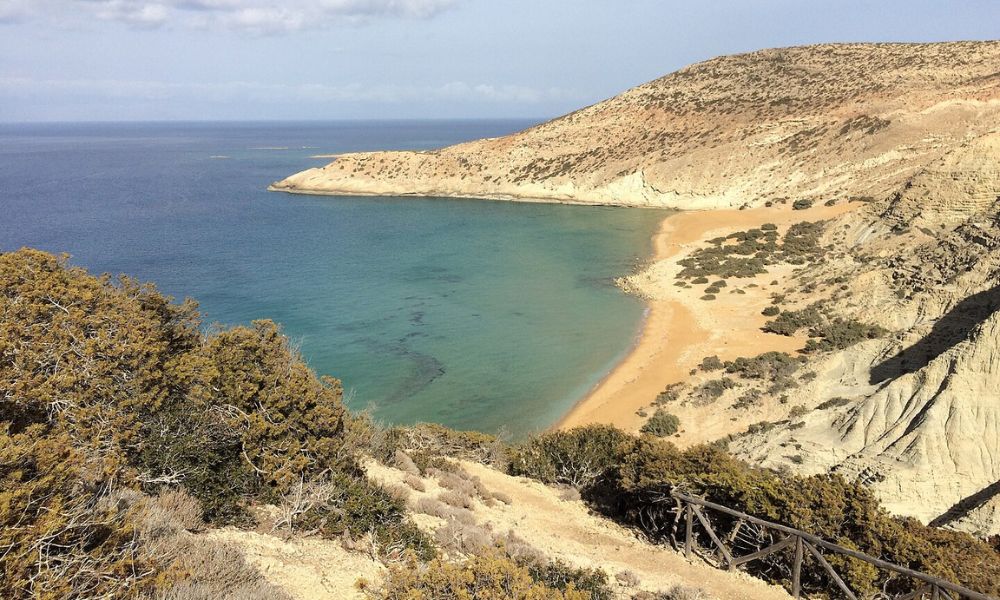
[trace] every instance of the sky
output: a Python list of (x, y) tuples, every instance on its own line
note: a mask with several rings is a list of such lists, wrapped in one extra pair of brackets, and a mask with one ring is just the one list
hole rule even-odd
[(766, 48), (825, 42), (876, 41), (933, 41), (1000, 38), (1000, 0), (155, 0), (0, 0), (0, 122), (35, 121), (197, 120), (309, 120), (423, 118), (547, 118), (588, 105), (692, 63), (719, 55)]

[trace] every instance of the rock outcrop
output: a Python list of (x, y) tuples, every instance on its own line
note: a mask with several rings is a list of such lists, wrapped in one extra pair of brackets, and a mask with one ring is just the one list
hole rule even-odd
[[(870, 341), (811, 361), (818, 378), (796, 392), (796, 399), (811, 411), (764, 432), (741, 437), (732, 447), (744, 457), (769, 466), (807, 472), (833, 471), (870, 484), (890, 510), (929, 522), (960, 527), (983, 535), (1000, 533), (1000, 377), (1000, 135), (994, 132), (966, 142), (916, 173), (892, 197), (830, 223), (827, 235), (834, 247), (850, 249), (848, 260), (834, 260), (802, 270), (798, 280), (836, 276), (850, 282), (838, 308), (845, 314), (884, 325), (896, 333), (891, 338)], [(802, 302), (824, 293), (802, 294)]]
[(307, 170), (272, 185), (273, 190), (314, 194), (451, 196), (695, 209), (758, 205), (777, 198), (885, 197), (964, 142), (990, 131), (1000, 123), (1000, 42), (960, 42), (932, 44), (847, 44), (775, 49), (713, 59), (688, 67), (587, 108), (507, 137), (479, 140), (428, 152), (384, 152), (345, 154), (325, 167)]

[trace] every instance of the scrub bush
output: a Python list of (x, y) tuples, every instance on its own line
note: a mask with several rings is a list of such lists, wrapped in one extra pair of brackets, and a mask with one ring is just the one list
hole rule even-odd
[(660, 437), (665, 437), (675, 434), (679, 430), (680, 422), (678, 417), (661, 409), (657, 409), (653, 416), (642, 426), (641, 432), (646, 433)]

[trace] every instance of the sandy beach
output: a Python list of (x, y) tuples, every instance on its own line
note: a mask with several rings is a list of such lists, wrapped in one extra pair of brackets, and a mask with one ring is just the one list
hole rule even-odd
[[(860, 206), (845, 202), (831, 207), (821, 206), (794, 212), (789, 207), (681, 212), (665, 218), (654, 237), (652, 262), (646, 269), (623, 280), (624, 289), (647, 298), (648, 312), (643, 329), (631, 353), (556, 425), (561, 428), (597, 423), (613, 424), (631, 431), (637, 430), (647, 420), (636, 412), (648, 406), (667, 385), (688, 380), (691, 372), (705, 356), (718, 355), (722, 361), (769, 351), (795, 352), (805, 344), (805, 338), (765, 333), (760, 329), (768, 319), (760, 311), (770, 303), (770, 295), (781, 290), (793, 267), (786, 265), (770, 267), (768, 273), (752, 278), (728, 280), (728, 285), (714, 301), (701, 300), (705, 286), (696, 285), (687, 289), (675, 286), (680, 260), (712, 238), (770, 223), (776, 224), (782, 234), (793, 223), (828, 219)], [(744, 429), (761, 415), (735, 416), (716, 407), (673, 406), (670, 410), (680, 418), (682, 427), (677, 443), (687, 445), (707, 441)]]

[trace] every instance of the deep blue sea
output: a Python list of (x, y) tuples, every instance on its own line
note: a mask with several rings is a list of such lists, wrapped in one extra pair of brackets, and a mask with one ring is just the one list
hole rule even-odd
[(313, 197), (266, 192), (267, 185), (294, 172), (327, 162), (312, 155), (374, 149), (429, 149), (469, 139), (507, 134), (533, 124), (525, 121), (400, 121), (392, 122), (271, 123), (71, 124), (0, 125), (0, 252), (27, 246), (72, 254), (72, 262), (96, 272), (124, 273), (155, 283), (170, 296), (197, 298), (208, 323), (240, 324), (264, 317), (279, 321), (315, 371), (342, 379), (352, 408), (371, 408), (382, 421), (400, 423), (427, 421), (490, 432), (505, 428), (517, 437), (551, 425), (628, 351), (640, 324), (644, 305), (614, 288), (613, 277), (628, 273), (649, 251), (650, 237), (664, 213), (650, 210), (528, 204), (476, 200), (393, 198)]

